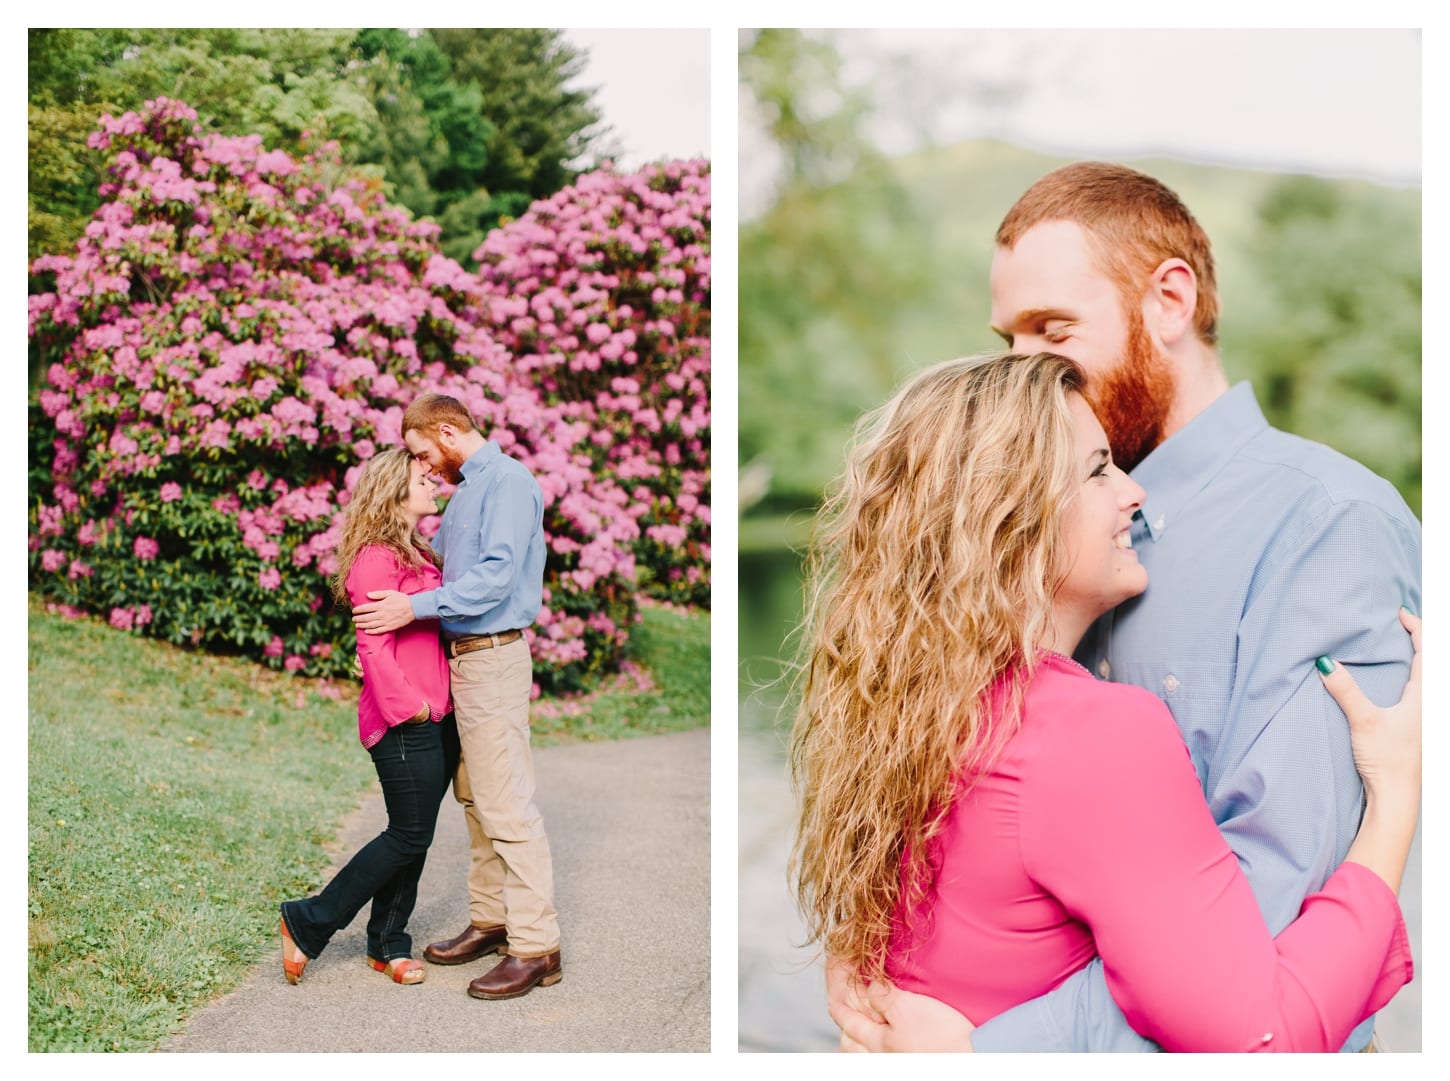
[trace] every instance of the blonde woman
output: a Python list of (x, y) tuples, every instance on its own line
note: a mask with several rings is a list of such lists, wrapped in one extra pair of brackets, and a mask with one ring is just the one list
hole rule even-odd
[[(1135, 1029), (1170, 1050), (1332, 1050), (1411, 977), (1412, 963), (1396, 895), (1417, 818), (1420, 781), (1418, 655), (1402, 705), (1377, 710), (1341, 669), (1325, 681), (1346, 711), (1368, 801), (1364, 821), (1347, 859), (1277, 940), (1270, 937), (1240, 866), (1214, 823), (1180, 734), (1162, 701), (1137, 687), (1099, 681), (1068, 658), (1094, 619), (1149, 586), (1127, 532), (1144, 492), (1112, 462), (1103, 430), (1082, 395), (1082, 373), (1070, 359), (1039, 353), (955, 360), (920, 374), (866, 424), (838, 487), (822, 510), (810, 563), (802, 696), (790, 750), (801, 815), (791, 871), (809, 932), (837, 964), (942, 1001), (974, 1024), (1041, 994), (1099, 955), (1112, 993)], [(1401, 618), (1418, 645), (1418, 620)]]
[[(411, 957), (411, 938), (406, 930), (442, 798), (457, 765), (458, 745), (449, 688), (449, 672), (435, 622), (419, 622), (384, 636), (356, 633), (364, 680), (358, 708), (359, 739), (372, 757), (382, 788), (388, 815), (388, 827), (359, 851), (317, 896), (281, 903), (283, 971), (289, 983), (297, 984), (308, 961), (317, 957), (337, 930), (347, 926), (368, 901), (373, 903), (367, 929), (367, 961), (398, 984), (417, 984), (425, 979), (423, 964)], [(366, 463), (347, 508), (333, 589), (340, 603), (364, 603), (369, 590), (394, 589), (408, 594), (437, 587), (441, 579), (438, 558), (416, 528), (421, 519), (437, 511), (436, 486), (426, 467), (401, 447), (382, 451)]]

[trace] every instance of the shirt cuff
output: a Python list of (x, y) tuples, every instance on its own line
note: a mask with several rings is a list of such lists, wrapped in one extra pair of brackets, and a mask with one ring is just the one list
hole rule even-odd
[(1381, 1009), (1399, 988), (1412, 981), (1415, 967), (1407, 927), (1397, 894), (1378, 875), (1362, 864), (1345, 860), (1320, 893), (1334, 896), (1360, 911), (1372, 911), (1371, 904), (1389, 911), (1392, 923), (1391, 937), (1380, 979), (1374, 991), (1374, 998), (1384, 995), (1384, 1002), (1377, 1003), (1375, 1010)]
[(422, 620), (439, 619), (438, 612), (437, 589), (413, 594), (409, 597), (415, 620)]

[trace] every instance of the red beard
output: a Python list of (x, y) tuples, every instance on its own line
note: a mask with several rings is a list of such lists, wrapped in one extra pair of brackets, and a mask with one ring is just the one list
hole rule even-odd
[(467, 457), (450, 448), (439, 447), (439, 451), (442, 461), (438, 470), (447, 480), (455, 485), (461, 483), (463, 477), (461, 468)]
[(1129, 326), (1123, 361), (1118, 367), (1092, 381), (1086, 395), (1108, 438), (1115, 464), (1125, 471), (1131, 471), (1164, 439), (1167, 418), (1175, 393), (1175, 382), (1169, 362), (1156, 348), (1144, 325), (1141, 313), (1133, 309), (1128, 316)]

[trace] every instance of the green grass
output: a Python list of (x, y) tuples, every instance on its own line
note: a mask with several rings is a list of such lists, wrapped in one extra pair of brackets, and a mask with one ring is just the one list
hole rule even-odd
[[(29, 1051), (151, 1051), (191, 1013), (240, 984), (247, 968), (275, 948), (278, 902), (316, 890), (330, 859), (329, 846), (376, 777), (356, 738), (355, 688), (344, 686), (341, 700), (322, 697), (317, 684), (281, 677), (251, 663), (184, 651), (87, 621), (71, 621), (47, 614), (34, 597), (29, 608)], [(624, 686), (578, 701), (535, 703), (536, 744), (605, 739), (705, 726), (709, 720), (709, 615), (649, 608), (633, 638), (632, 653), (658, 687), (643, 693)]]
[(648, 606), (641, 611), (642, 622), (635, 627), (631, 637), (631, 653), (656, 689), (641, 693), (636, 682), (626, 675), (613, 682), (618, 686), (572, 700), (536, 703), (530, 718), (535, 743), (607, 740), (698, 728), (709, 724), (710, 692), (710, 617), (709, 612)]

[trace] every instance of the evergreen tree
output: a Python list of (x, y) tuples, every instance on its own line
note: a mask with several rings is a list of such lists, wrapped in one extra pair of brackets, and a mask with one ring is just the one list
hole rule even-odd
[(455, 80), (479, 87), (482, 95), (482, 115), (497, 128), (488, 143), (490, 157), (480, 180), (498, 201), (511, 201), (510, 215), (518, 213), (535, 198), (551, 194), (572, 181), (590, 148), (606, 134), (598, 108), (592, 103), (593, 89), (570, 89), (567, 85), (581, 73), (586, 55), (568, 44), (557, 29), (436, 29), (429, 32), (452, 61)]

